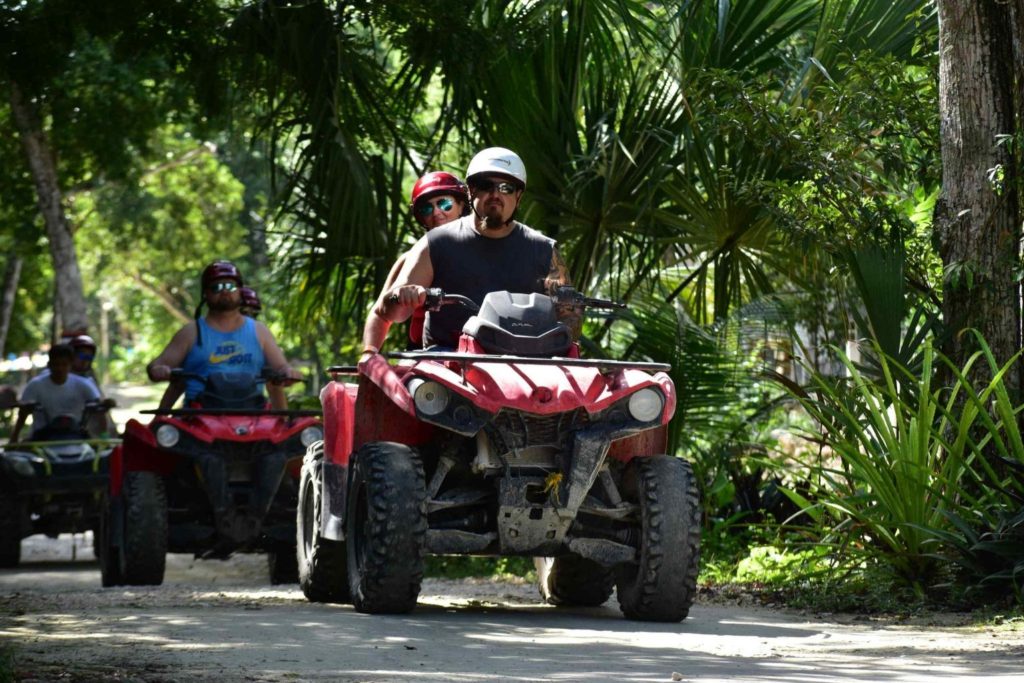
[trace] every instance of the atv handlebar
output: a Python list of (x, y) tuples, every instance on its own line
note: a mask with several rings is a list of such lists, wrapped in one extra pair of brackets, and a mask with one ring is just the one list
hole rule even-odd
[(626, 304), (610, 300), (587, 297), (570, 286), (560, 286), (556, 290), (552, 298), (556, 305), (561, 304), (565, 305), (580, 306), (587, 308), (614, 309), (622, 309), (626, 308)]
[[(257, 378), (271, 384), (281, 384), (283, 385), (307, 381), (303, 378), (292, 378), (283, 373), (266, 368), (262, 369)], [(171, 371), (170, 381), (192, 379), (197, 380), (205, 384), (208, 377), (197, 373), (188, 372), (180, 368), (173, 368)]]
[(87, 401), (84, 411), (86, 414), (93, 413), (103, 413), (117, 406), (116, 401), (112, 398), (107, 398), (88, 402)]
[[(605, 299), (587, 297), (570, 286), (559, 286), (551, 297), (554, 305), (568, 305), (602, 309), (626, 309), (626, 304)], [(435, 312), (445, 305), (458, 304), (475, 313), (479, 311), (479, 306), (473, 301), (467, 297), (455, 294), (447, 294), (440, 288), (427, 288), (424, 306), (426, 310)], [(389, 303), (396, 303), (400, 300), (397, 294), (391, 294), (386, 298)]]
[[(447, 294), (440, 288), (426, 288), (426, 296), (424, 304), (424, 308), (429, 311), (436, 312), (443, 306), (457, 303), (475, 313), (479, 311), (479, 306), (469, 298), (461, 295), (453, 294)], [(391, 304), (399, 303), (399, 295), (393, 293), (387, 297), (387, 302)]]

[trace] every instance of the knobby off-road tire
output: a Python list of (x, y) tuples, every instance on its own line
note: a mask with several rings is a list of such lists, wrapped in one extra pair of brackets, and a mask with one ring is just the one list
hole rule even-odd
[(125, 504), (123, 567), (123, 583), (129, 585), (161, 585), (164, 577), (168, 538), (167, 501), (163, 479), (153, 472), (130, 472), (125, 475), (122, 492)]
[(111, 506), (108, 496), (105, 494), (101, 502), (100, 515), (100, 521), (95, 533), (94, 546), (100, 566), (102, 587), (121, 586), (124, 582), (124, 565), (122, 548), (113, 545), (112, 531), (114, 511)]
[(600, 606), (608, 600), (614, 588), (614, 575), (611, 570), (592, 560), (573, 555), (554, 558), (546, 557), (533, 558), (538, 578), (538, 588), (544, 600), (549, 604), (563, 606)]
[(20, 563), (22, 510), (21, 505), (14, 497), (12, 492), (0, 492), (0, 567), (5, 568), (17, 567)]
[(283, 547), (267, 553), (268, 569), (269, 578), (271, 585), (294, 584), (299, 582), (299, 574), (296, 549), (288, 547)]
[(621, 610), (627, 618), (648, 621), (677, 622), (686, 617), (695, 597), (700, 545), (700, 513), (698, 492), (691, 467), (685, 460), (664, 455), (634, 459), (637, 493), (641, 516), (641, 541), (638, 565), (628, 565), (621, 570), (617, 580), (618, 598)]
[(349, 582), (354, 606), (358, 611), (368, 613), (406, 613), (414, 608), (420, 591), (424, 564), (426, 529), (425, 480), (422, 462), (418, 454), (406, 445), (387, 442), (367, 443), (355, 454), (346, 521), (348, 548)]
[(351, 603), (345, 543), (323, 538), (320, 534), (322, 510), (321, 506), (323, 481), (322, 468), (322, 457), (315, 460), (304, 462), (301, 472), (297, 516), (297, 556), (300, 587), (307, 599), (313, 602), (342, 603)]

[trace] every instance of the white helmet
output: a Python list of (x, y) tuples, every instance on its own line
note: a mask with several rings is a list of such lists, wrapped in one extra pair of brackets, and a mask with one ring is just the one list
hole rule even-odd
[(466, 182), (472, 186), (472, 181), (475, 176), (496, 174), (506, 176), (516, 181), (525, 189), (527, 178), (526, 169), (521, 158), (514, 152), (506, 148), (498, 147), (491, 147), (483, 150), (475, 155), (469, 164), (466, 174)]

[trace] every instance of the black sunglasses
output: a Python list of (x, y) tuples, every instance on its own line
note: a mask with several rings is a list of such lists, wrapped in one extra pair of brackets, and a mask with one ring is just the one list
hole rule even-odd
[(237, 282), (229, 281), (212, 284), (209, 288), (209, 290), (216, 293), (223, 292), (232, 292), (238, 289)]
[(417, 205), (415, 210), (416, 214), (422, 217), (428, 217), (433, 214), (435, 207), (442, 212), (446, 213), (451, 210), (454, 205), (454, 200), (450, 197), (440, 197), (434, 202), (429, 200), (425, 200), (421, 203)]
[(474, 183), (473, 189), (483, 193), (494, 191), (504, 195), (512, 195), (517, 189), (516, 185), (508, 182), (495, 182), (485, 180)]

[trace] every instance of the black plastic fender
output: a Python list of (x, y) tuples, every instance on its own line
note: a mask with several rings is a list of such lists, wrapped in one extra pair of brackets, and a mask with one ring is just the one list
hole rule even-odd
[(324, 538), (334, 541), (345, 541), (345, 522), (349, 473), (349, 467), (323, 461), (323, 487), (321, 499), (321, 534)]

